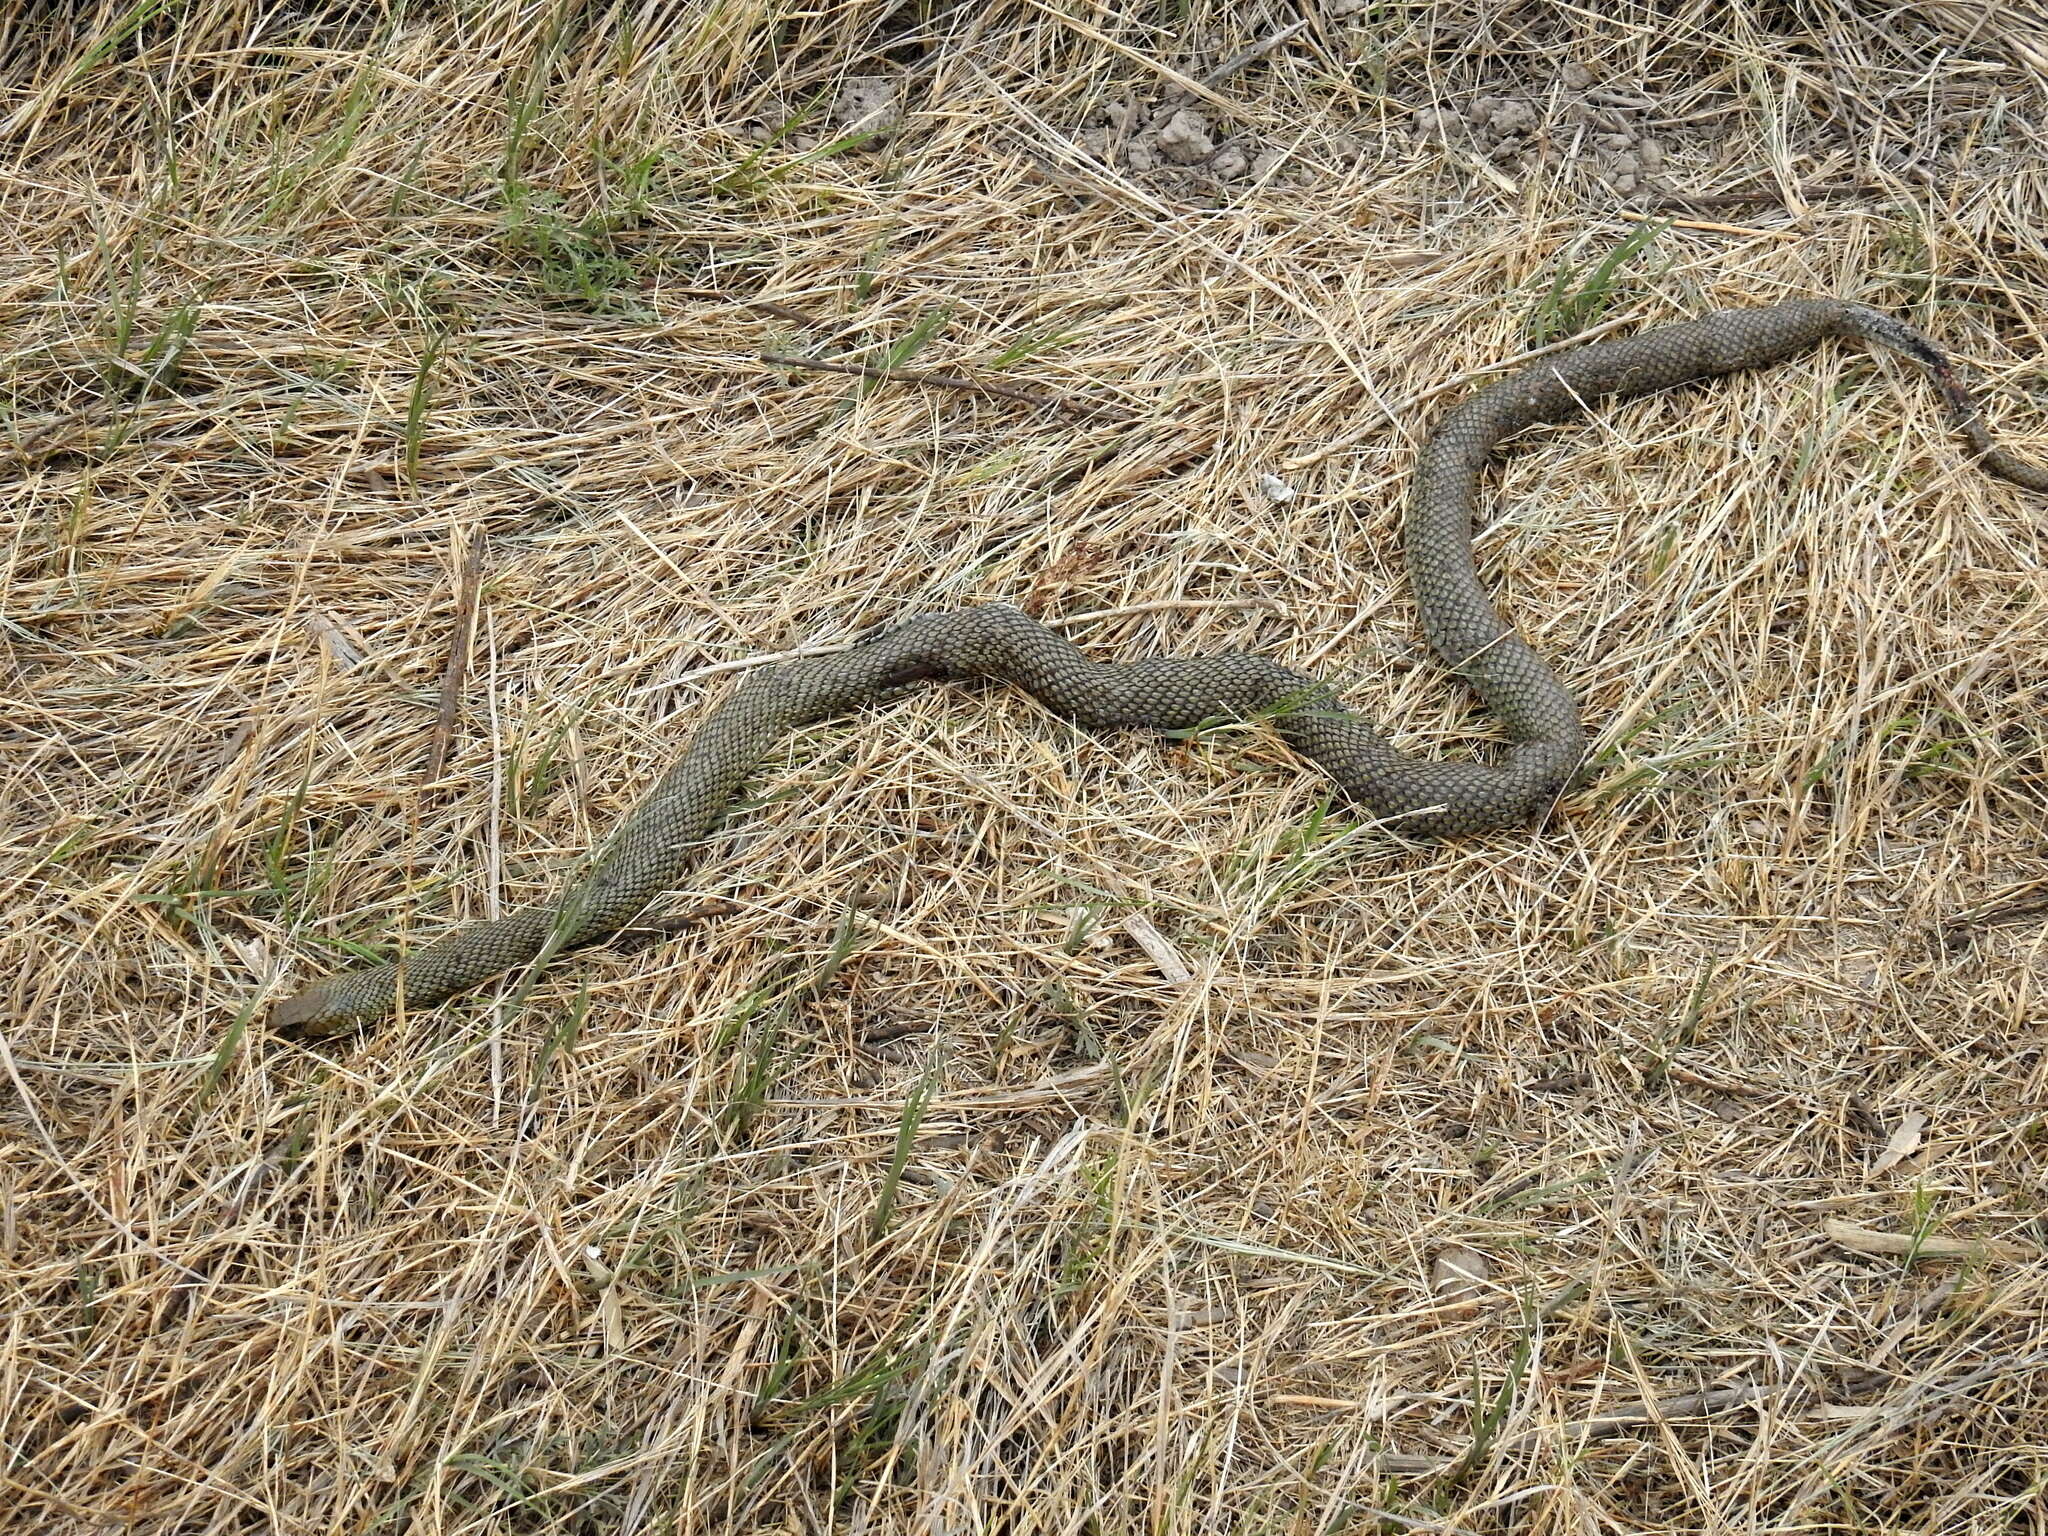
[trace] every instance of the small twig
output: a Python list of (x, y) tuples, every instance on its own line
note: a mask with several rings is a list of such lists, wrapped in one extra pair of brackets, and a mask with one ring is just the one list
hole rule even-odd
[(1304, 18), (1284, 27), (1233, 56), (1201, 78), (1198, 83), (1206, 91), (1230, 79), (1252, 64), (1286, 43), (1309, 26), (1309, 19)]
[[(1685, 209), (1700, 211), (1739, 207), (1785, 205), (1784, 191), (1774, 188), (1757, 189), (1693, 194), (1670, 191), (1655, 199), (1652, 206), (1654, 211)], [(1798, 197), (1815, 202), (1833, 197), (1880, 193), (1886, 189), (1874, 184), (1862, 182), (1805, 183), (1797, 188)]]
[(1747, 1383), (1736, 1386), (1628, 1404), (1588, 1419), (1550, 1429), (1528, 1431), (1501, 1443), (1497, 1449), (1504, 1455), (1531, 1449), (1551, 1442), (1602, 1439), (1634, 1428), (1674, 1419), (1699, 1417), (1788, 1392), (1790, 1387)]
[(2017, 895), (2009, 892), (1989, 902), (1958, 914), (1940, 925), (1939, 931), (1945, 949), (1952, 954), (1967, 946), (1976, 930), (2027, 920), (2048, 911), (2048, 889), (2025, 891)]
[(1267, 1399), (1270, 1404), (1277, 1406), (1293, 1406), (1340, 1411), (1355, 1412), (1371, 1406), (1367, 1400), (1350, 1398), (1338, 1398), (1301, 1394), (1277, 1394)]
[(855, 327), (850, 323), (822, 317), (790, 304), (759, 298), (739, 297), (719, 288), (685, 288), (676, 291), (682, 296), (722, 302), (779, 318), (794, 324), (821, 331), (825, 340), (833, 340)]
[(1146, 954), (1168, 984), (1174, 987), (1184, 987), (1195, 981), (1194, 973), (1175, 947), (1142, 912), (1131, 912), (1124, 917), (1122, 925), (1126, 932)]
[(1071, 400), (994, 381), (927, 371), (889, 368), (819, 359), (809, 359), (780, 354), (762, 353), (759, 360), (774, 365), (859, 376), (877, 380), (920, 384), (990, 394), (1035, 406), (1067, 411), (1076, 414), (1102, 416), (1126, 422), (1137, 420), (1137, 414), (1121, 407), (1094, 402)]
[(763, 299), (750, 299), (740, 301), (744, 307), (774, 316), (805, 327), (820, 329), (828, 340), (838, 337), (851, 328), (846, 324), (816, 316), (795, 307)]
[(1668, 227), (1741, 236), (1780, 239), (1804, 238), (1799, 231), (1790, 229), (1776, 230), (1699, 220), (1676, 218), (1627, 210), (1618, 210), (1616, 216), (1627, 221), (1639, 223), (1648, 222), (1662, 218)]
[(439, 778), (447, 761), (469, 665), (476, 620), (484, 546), (481, 532), (471, 529), (457, 572), (455, 625), (440, 690), (439, 709), (431, 740), (425, 776), (430, 782)]
[(2048, 1367), (2048, 1349), (1999, 1358), (1984, 1366), (1945, 1380), (1917, 1383), (1905, 1393), (1903, 1402), (1893, 1407), (1879, 1409), (1897, 1430), (1923, 1420), (1943, 1406), (1938, 1400), (1952, 1398), (1971, 1389), (2014, 1375)]
[[(1089, 612), (1039, 621), (1051, 629), (1065, 629), (1079, 624), (1148, 613), (1177, 610), (1262, 608), (1280, 612), (1280, 604), (1270, 598), (1225, 598), (1221, 599), (1166, 599)], [(732, 659), (706, 665), (635, 691), (634, 697), (715, 676), (843, 651), (860, 642), (858, 637), (840, 641), (820, 643), (782, 651)]]
[(1710, 211), (1732, 208), (1782, 206), (1783, 198), (1779, 191), (1758, 189), (1754, 191), (1691, 195), (1674, 193), (1661, 196), (1652, 201), (1648, 212), (1667, 212), (1675, 210)]
[[(2023, 1372), (2032, 1371), (2048, 1365), (2048, 1351), (2036, 1351), (2031, 1354), (2008, 1356), (1948, 1380), (1918, 1382), (1909, 1387), (1897, 1403), (1875, 1405), (1848, 1425), (1826, 1447), (1831, 1462), (1858, 1440), (1879, 1441), (1930, 1423), (1955, 1410), (1954, 1398), (1975, 1388)], [(1795, 1510), (1818, 1496), (1831, 1480), (1818, 1470), (1809, 1476), (1793, 1504)], [(1881, 1373), (1871, 1384), (1876, 1385), (1891, 1379)]]
[[(1769, 1399), (1811, 1399), (1812, 1389), (1797, 1383), (1777, 1384), (1743, 1383), (1735, 1386), (1623, 1405), (1589, 1419), (1551, 1429), (1529, 1431), (1501, 1443), (1499, 1450), (1505, 1454), (1565, 1441), (1602, 1439), (1630, 1429), (1674, 1419), (1695, 1418)], [(2048, 1364), (2048, 1350), (2008, 1357), (1947, 1380), (1922, 1384), (1907, 1392), (1900, 1403), (1874, 1406), (1864, 1423), (1884, 1421), (1888, 1430), (1894, 1432), (1942, 1407), (1936, 1400), (1948, 1398), (1998, 1379)], [(1863, 1390), (1875, 1390), (1894, 1379), (1887, 1373), (1877, 1373), (1868, 1378)]]
[(1823, 1222), (1822, 1229), (1829, 1240), (1853, 1252), (1876, 1256), (1907, 1258), (1959, 1258), (1980, 1261), (2026, 1261), (2039, 1257), (2039, 1250), (2029, 1244), (1999, 1240), (1957, 1238), (1923, 1232), (1899, 1232), (1876, 1230), (1837, 1219)]
[(620, 955), (634, 953), (711, 921), (735, 915), (741, 910), (739, 903), (715, 897), (690, 909), (662, 916), (642, 919), (616, 931), (604, 940), (605, 947)]
[(1772, 1090), (1702, 1074), (1670, 1061), (1662, 1063), (1662, 1070), (1666, 1076), (1680, 1082), (1729, 1095), (1752, 1097), (1776, 1097)]
[[(1025, 1087), (992, 1086), (964, 1089), (949, 1096), (930, 1100), (924, 1107), (928, 1116), (992, 1109), (1026, 1109), (1061, 1103), (1078, 1090), (1092, 1090), (1111, 1074), (1111, 1062), (1094, 1062)], [(857, 1109), (882, 1109), (900, 1113), (903, 1105), (902, 1098), (839, 1098), (777, 1098), (766, 1101), (772, 1108)]]

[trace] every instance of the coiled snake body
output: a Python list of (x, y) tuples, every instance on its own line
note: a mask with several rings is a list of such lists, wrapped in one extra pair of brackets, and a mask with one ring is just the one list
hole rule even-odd
[(1598, 399), (1620, 399), (1788, 358), (1829, 337), (1855, 337), (1903, 352), (1923, 365), (1941, 388), (1960, 429), (1985, 470), (2034, 490), (2048, 490), (2048, 474), (1995, 447), (1941, 352), (1920, 332), (1880, 312), (1848, 302), (1819, 300), (1713, 312), (1695, 321), (1587, 345), (1535, 363), (1473, 394), (1445, 415), (1425, 443), (1414, 477), (1405, 533), (1405, 555), (1427, 638), (1443, 662), (1469, 683), (1506, 728), (1511, 744), (1499, 765), (1417, 759), (1393, 749), (1367, 721), (1345, 711), (1328, 686), (1257, 655), (1096, 663), (1018, 610), (1000, 605), (915, 616), (842, 652), (754, 672), (704, 724), (651, 795), (632, 812), (584, 876), (556, 897), (495, 921), (460, 929), (397, 962), (319, 980), (273, 1010), (274, 1028), (316, 1036), (405, 1007), (422, 1009), (507, 970), (615, 932), (678, 878), (693, 844), (716, 826), (757, 762), (790, 730), (845, 712), (900, 684), (930, 678), (995, 678), (1022, 686), (1056, 711), (1086, 726), (1185, 729), (1211, 719), (1271, 713), (1276, 730), (1375, 816), (1412, 835), (1445, 838), (1528, 821), (1550, 802), (1579, 764), (1585, 741), (1574, 699), (1553, 672), (1497, 615), (1478, 580), (1471, 543), (1479, 475), (1499, 443), (1529, 425), (1573, 418)]

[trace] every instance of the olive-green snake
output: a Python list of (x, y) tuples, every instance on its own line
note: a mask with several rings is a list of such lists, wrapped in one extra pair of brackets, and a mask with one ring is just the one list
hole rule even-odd
[(271, 1018), (277, 1029), (318, 1036), (404, 1007), (421, 1010), (493, 976), (615, 932), (680, 876), (695, 843), (720, 821), (757, 762), (789, 731), (860, 706), (897, 685), (921, 679), (983, 677), (1013, 682), (1081, 725), (1185, 729), (1219, 717), (1270, 716), (1275, 729), (1377, 818), (1410, 835), (1444, 838), (1530, 820), (1557, 795), (1580, 761), (1585, 741), (1573, 695), (1494, 611), (1475, 572), (1471, 540), (1480, 472), (1501, 442), (1527, 426), (1576, 417), (1594, 400), (1625, 398), (1790, 357), (1829, 337), (1855, 337), (1909, 354), (1930, 372), (1983, 468), (2033, 490), (2048, 490), (2048, 474), (1995, 446), (1940, 350), (1916, 329), (1863, 305), (1822, 299), (1714, 312), (1697, 320), (1587, 345), (1538, 361), (1472, 395), (1443, 416), (1419, 455), (1405, 530), (1405, 555), (1426, 635), (1442, 661), (1470, 684), (1504, 725), (1511, 743), (1500, 765), (1415, 759), (1396, 750), (1317, 681), (1257, 655), (1097, 663), (1017, 609), (999, 605), (915, 616), (844, 651), (756, 671), (705, 722), (652, 794), (631, 813), (584, 876), (554, 898), (498, 920), (456, 930), (399, 962), (328, 976), (278, 1005)]

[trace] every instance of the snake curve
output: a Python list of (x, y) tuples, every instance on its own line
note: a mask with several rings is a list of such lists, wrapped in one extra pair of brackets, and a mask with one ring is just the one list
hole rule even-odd
[(1409, 834), (1443, 839), (1527, 822), (1546, 808), (1579, 765), (1586, 744), (1574, 698), (1545, 662), (1495, 613), (1476, 572), (1471, 544), (1480, 474), (1502, 441), (1529, 426), (1579, 417), (1594, 400), (1618, 400), (1790, 358), (1829, 338), (1855, 338), (1912, 356), (1940, 387), (1957, 427), (1984, 470), (2032, 490), (2048, 491), (2048, 473), (1994, 446), (1974, 404), (1931, 339), (1887, 314), (1849, 301), (1807, 300), (1711, 312), (1696, 320), (1588, 344), (1541, 360), (1475, 392), (1442, 416), (1423, 447), (1414, 473), (1403, 544), (1425, 636), (1444, 663), (1471, 686), (1505, 728), (1510, 744), (1499, 764), (1419, 759), (1399, 752), (1317, 680), (1253, 654), (1097, 663), (1017, 609), (999, 604), (912, 617), (843, 651), (754, 671), (705, 722), (655, 789), (623, 822), (584, 876), (556, 896), (493, 921), (458, 929), (397, 962), (344, 972), (315, 982), (273, 1009), (271, 1027), (296, 1036), (323, 1036), (400, 1009), (424, 1009), (516, 966), (543, 964), (565, 949), (611, 935), (678, 879), (696, 843), (720, 821), (758, 761), (789, 731), (851, 710), (893, 687), (921, 679), (990, 678), (1016, 684), (1083, 726), (1185, 729), (1213, 719), (1270, 715), (1277, 731), (1374, 816)]

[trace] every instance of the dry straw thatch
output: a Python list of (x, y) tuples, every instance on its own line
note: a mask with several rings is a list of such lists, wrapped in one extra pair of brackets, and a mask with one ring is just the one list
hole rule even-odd
[[(1496, 483), (1483, 558), (1517, 623), (1565, 669), (1601, 735), (1590, 775), (1541, 830), (1420, 848), (1360, 825), (1256, 725), (1170, 741), (1083, 733), (1006, 689), (933, 688), (792, 739), (671, 905), (682, 930), (312, 1051), (268, 1041), (259, 1006), (295, 979), (529, 900), (595, 842), (732, 683), (727, 665), (938, 605), (1023, 600), (1105, 657), (1249, 646), (1339, 678), (1408, 745), (1463, 751), (1485, 724), (1410, 644), (1397, 503), (1436, 391), (1562, 335), (1820, 291), (1912, 316), (1969, 361), (2005, 437), (2048, 444), (2042, 98), (2002, 45), (1875, 6), (1093, 2), (335, 5), (19, 5), (2, 14), (0, 277), (8, 406), (0, 584), (0, 1526), (49, 1532), (629, 1532), (2042, 1531), (2048, 1457), (2044, 1184), (2048, 552), (2041, 504), (1971, 472), (1915, 375), (1847, 348), (1532, 436)], [(890, 380), (759, 361), (762, 354), (943, 377)]]

